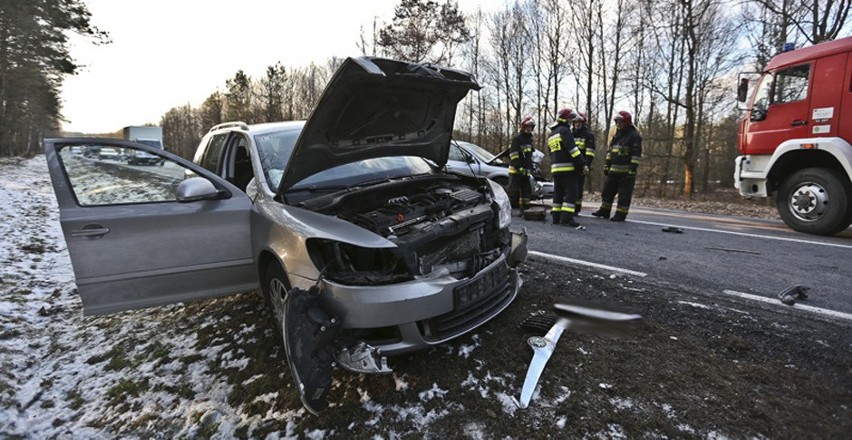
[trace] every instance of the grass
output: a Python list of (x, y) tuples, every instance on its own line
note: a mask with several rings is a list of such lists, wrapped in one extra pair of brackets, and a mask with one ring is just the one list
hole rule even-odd
[(106, 397), (108, 398), (111, 405), (117, 405), (125, 402), (128, 397), (136, 397), (149, 390), (150, 386), (147, 378), (138, 381), (122, 378), (106, 392)]
[(77, 410), (81, 408), (85, 402), (80, 393), (77, 389), (71, 389), (66, 395), (66, 399), (69, 403), (69, 407), (73, 410)]

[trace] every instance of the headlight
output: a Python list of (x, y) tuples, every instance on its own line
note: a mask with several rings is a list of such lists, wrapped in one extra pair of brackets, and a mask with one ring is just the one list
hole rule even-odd
[(506, 192), (503, 187), (489, 179), (488, 182), (491, 188), (494, 198), (495, 203), (498, 205), (498, 228), (501, 229), (508, 227), (511, 222), (511, 202)]
[(327, 239), (308, 239), (307, 248), (312, 261), (325, 278), (339, 283), (351, 285), (364, 285), (394, 283), (412, 279), (404, 263), (390, 249), (382, 248), (367, 248)]

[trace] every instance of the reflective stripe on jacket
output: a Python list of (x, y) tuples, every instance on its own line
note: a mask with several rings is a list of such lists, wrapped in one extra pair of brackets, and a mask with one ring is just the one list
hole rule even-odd
[(582, 153), (575, 143), (571, 130), (565, 123), (560, 123), (553, 128), (548, 139), (548, 147), (550, 151), (551, 164), (551, 174), (558, 173), (575, 171), (581, 169), (584, 165), (584, 161)]
[(528, 175), (532, 171), (533, 165), (532, 159), (533, 145), (532, 135), (527, 133), (520, 132), (513, 140), (511, 145), (509, 154), (510, 160), (509, 174), (521, 174)]
[(591, 166), (592, 163), (596, 155), (596, 148), (595, 137), (589, 129), (585, 125), (579, 129), (572, 130), (576, 145), (580, 149), (584, 156), (586, 166)]
[(605, 158), (605, 170), (614, 173), (635, 175), (637, 171), (642, 152), (642, 139), (637, 129), (632, 125), (617, 131), (611, 142)]

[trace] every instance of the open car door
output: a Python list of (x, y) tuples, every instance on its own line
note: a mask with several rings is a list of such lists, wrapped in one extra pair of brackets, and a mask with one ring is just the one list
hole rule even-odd
[[(250, 224), (251, 200), (234, 186), (199, 166), (160, 149), (120, 140), (80, 138), (45, 139), (44, 148), (51, 178), (60, 209), (60, 221), (72, 263), (85, 314), (93, 315), (256, 290), (259, 284), (251, 249)], [(140, 151), (163, 158), (162, 166), (131, 165), (127, 159)]]

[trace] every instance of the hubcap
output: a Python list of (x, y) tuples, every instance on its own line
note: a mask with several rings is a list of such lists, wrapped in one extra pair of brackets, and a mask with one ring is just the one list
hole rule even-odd
[(819, 185), (811, 182), (807, 182), (802, 184), (792, 192), (790, 203), (790, 211), (799, 219), (805, 221), (815, 221), (822, 217), (828, 209), (829, 205), (829, 197), (827, 191)]

